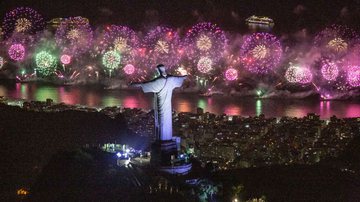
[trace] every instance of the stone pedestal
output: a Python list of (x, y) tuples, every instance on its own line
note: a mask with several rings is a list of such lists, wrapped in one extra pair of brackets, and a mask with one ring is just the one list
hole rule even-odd
[(152, 144), (151, 151), (151, 159), (150, 161), (151, 165), (160, 171), (165, 172), (170, 174), (183, 175), (189, 173), (192, 167), (191, 163), (182, 163), (176, 160), (178, 154), (176, 142), (171, 140), (172, 141), (157, 141)]
[(187, 164), (183, 164), (168, 166), (162, 166), (158, 168), (158, 170), (164, 172), (175, 175), (185, 175), (189, 173), (192, 167), (192, 164), (190, 163), (185, 163)]
[(159, 166), (166, 166), (171, 165), (172, 157), (170, 156), (173, 156), (173, 158), (176, 158), (177, 154), (177, 147), (176, 142), (171, 140), (167, 141), (161, 141), (157, 140), (159, 141), (154, 142), (151, 147), (151, 159), (150, 161), (151, 165), (158, 167)]

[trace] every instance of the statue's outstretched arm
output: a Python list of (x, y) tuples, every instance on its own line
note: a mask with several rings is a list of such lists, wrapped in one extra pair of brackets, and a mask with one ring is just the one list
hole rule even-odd
[(129, 85), (129, 86), (134, 87), (142, 87), (142, 85), (147, 85), (145, 84), (151, 83), (157, 79), (153, 79), (153, 80), (141, 82), (131, 82)]
[(137, 87), (142, 87), (143, 92), (145, 93), (152, 92), (156, 92), (160, 91), (163, 86), (161, 81), (160, 82), (157, 78), (152, 80), (143, 82), (131, 83), (130, 86)]
[(185, 76), (175, 76), (173, 77), (174, 83), (174, 87), (181, 87), (183, 83), (183, 82), (187, 77), (187, 75), (183, 75)]

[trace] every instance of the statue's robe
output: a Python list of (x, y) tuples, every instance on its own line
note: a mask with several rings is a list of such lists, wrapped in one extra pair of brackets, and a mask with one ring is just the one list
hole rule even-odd
[(140, 84), (144, 93), (148, 93), (150, 92), (154, 93), (154, 105), (155, 127), (155, 133), (157, 139), (163, 141), (172, 140), (172, 107), (171, 103), (173, 89), (181, 86), (186, 77), (187, 76), (173, 76), (169, 75), (165, 77), (164, 76), (160, 76), (148, 82), (144, 82)]

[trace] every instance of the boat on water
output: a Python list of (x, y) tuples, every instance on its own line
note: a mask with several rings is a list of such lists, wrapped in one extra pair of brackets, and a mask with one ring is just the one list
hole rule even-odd
[(274, 26), (274, 22), (273, 19), (270, 18), (265, 16), (258, 16), (252, 15), (254, 16), (251, 16), (245, 20), (247, 25), (252, 25), (256, 24), (257, 25), (261, 25)]

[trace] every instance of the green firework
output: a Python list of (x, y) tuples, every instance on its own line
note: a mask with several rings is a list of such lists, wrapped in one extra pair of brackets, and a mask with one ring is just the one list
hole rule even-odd
[(115, 51), (108, 51), (103, 55), (102, 62), (105, 67), (110, 71), (118, 67), (121, 61), (121, 57), (119, 53)]
[(50, 53), (46, 51), (42, 51), (35, 55), (36, 69), (36, 73), (40, 76), (46, 76), (44, 77), (51, 75), (55, 72), (56, 68), (56, 57), (50, 54)]

